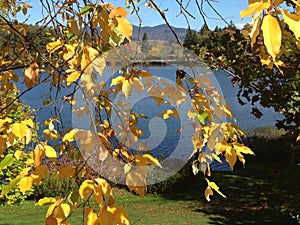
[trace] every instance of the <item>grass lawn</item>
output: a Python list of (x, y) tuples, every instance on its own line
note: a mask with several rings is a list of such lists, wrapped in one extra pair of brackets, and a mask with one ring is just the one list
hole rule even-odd
[[(114, 188), (114, 193), (116, 201), (116, 205), (124, 207), (129, 213), (131, 224), (138, 225), (171, 225), (175, 224), (200, 225), (236, 225), (240, 224), (249, 225), (272, 225), (287, 225), (300, 224), (300, 163), (291, 165), (286, 160), (282, 151), (283, 145), (276, 142), (271, 145), (267, 142), (260, 147), (267, 151), (256, 151), (256, 156), (247, 159), (246, 168), (242, 168), (238, 165), (234, 171), (220, 172), (213, 172), (211, 180), (215, 181), (219, 185), (221, 190), (227, 197), (227, 200), (215, 194), (209, 204), (204, 197), (204, 191), (206, 187), (206, 183), (201, 174), (189, 177), (179, 183), (169, 190), (162, 194), (147, 194), (144, 199), (137, 196), (124, 190)], [(12, 205), (0, 206), (0, 225), (35, 225), (44, 224), (44, 216), (48, 207), (35, 206), (33, 201), (28, 201), (19, 205)], [(82, 211), (78, 211), (68, 220), (74, 225), (82, 225)], [(254, 151), (259, 148), (254, 145)]]
[[(163, 196), (150, 194), (143, 199), (124, 190), (116, 190), (116, 205), (125, 207), (130, 216), (131, 224), (142, 225), (160, 225), (183, 224), (209, 224), (212, 220), (204, 213), (195, 211), (192, 209), (193, 205), (193, 201), (179, 200), (166, 200)], [(8, 205), (0, 207), (0, 225), (33, 225), (44, 224), (44, 216), (48, 207), (35, 206), (33, 201), (28, 201), (18, 205)], [(75, 225), (81, 225), (82, 217), (82, 211), (79, 211), (70, 218), (68, 221)]]
[[(206, 202), (203, 195), (205, 187), (205, 183), (202, 176), (194, 176), (177, 185), (169, 191), (163, 194), (147, 194), (144, 199), (134, 195), (124, 190), (114, 189), (114, 193), (116, 201), (116, 205), (125, 207), (130, 216), (131, 224), (140, 225), (160, 225), (187, 224), (191, 225), (222, 224), (251, 224), (264, 225), (264, 224), (285, 225), (300, 224), (300, 221), (292, 217), (300, 214), (300, 195), (299, 191), (300, 182), (299, 165), (281, 171), (279, 166), (277, 169), (272, 168), (260, 167), (256, 164), (251, 165), (251, 161), (245, 169), (238, 169), (233, 172), (214, 172), (212, 179), (217, 182), (220, 187), (222, 192), (228, 196), (226, 200), (216, 194), (210, 203)], [(0, 207), (0, 225), (36, 225), (44, 223), (44, 217), (47, 207), (35, 206), (33, 201), (28, 201), (19, 205), (8, 205)], [(82, 225), (82, 211), (79, 211), (70, 218), (69, 222), (75, 225)]]

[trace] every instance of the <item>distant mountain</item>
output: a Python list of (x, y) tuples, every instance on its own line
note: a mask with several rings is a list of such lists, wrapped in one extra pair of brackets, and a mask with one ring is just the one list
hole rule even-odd
[[(143, 27), (140, 28), (140, 32), (139, 37), (140, 41), (142, 38), (144, 33), (146, 33), (148, 38), (148, 40), (160, 40), (169, 41), (171, 40), (176, 41), (176, 39), (174, 35), (167, 25), (165, 24), (161, 25), (160, 25), (152, 27), (147, 26)], [(183, 43), (184, 40), (187, 32), (187, 29), (183, 28), (178, 28), (172, 27), (176, 33), (180, 41)], [(133, 31), (132, 40), (138, 40), (138, 33), (139, 27), (137, 26), (133, 26)]]

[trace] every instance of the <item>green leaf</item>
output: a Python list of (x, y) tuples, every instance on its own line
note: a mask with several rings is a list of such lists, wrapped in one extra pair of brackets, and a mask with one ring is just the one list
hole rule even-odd
[(198, 118), (202, 125), (203, 124), (204, 126), (205, 122), (205, 121), (208, 117), (208, 113), (204, 111), (202, 113), (198, 114)]
[(12, 164), (15, 159), (13, 155), (14, 154), (7, 154), (4, 159), (0, 162), (0, 170), (1, 170), (6, 167)]
[(41, 199), (34, 205), (44, 206), (42, 205), (50, 205), (56, 203), (56, 199), (52, 197), (45, 197)]
[(93, 6), (91, 5), (87, 5), (81, 9), (80, 14), (83, 15), (88, 14), (93, 11)]
[(2, 191), (1, 194), (1, 196), (3, 196), (10, 192), (16, 185), (21, 179), (21, 177), (17, 177), (12, 180), (10, 182)]

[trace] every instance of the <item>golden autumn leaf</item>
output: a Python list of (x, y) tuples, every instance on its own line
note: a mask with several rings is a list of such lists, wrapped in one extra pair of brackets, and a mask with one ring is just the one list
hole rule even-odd
[(100, 77), (101, 76), (102, 76), (105, 66), (106, 68), (106, 63), (105, 58), (104, 58), (100, 56), (99, 56), (95, 58), (92, 63), (93, 67)]
[(127, 16), (128, 13), (127, 12), (124, 8), (120, 7), (116, 7), (118, 8), (114, 8), (110, 11), (109, 15), (109, 19), (112, 19), (116, 17), (123, 17)]
[(31, 189), (31, 188), (33, 184), (33, 178), (30, 176), (26, 176), (22, 178), (21, 179), (18, 184), (20, 190), (23, 194), (30, 189)]
[(300, 133), (299, 133), (297, 138), (296, 141), (296, 142), (300, 141)]
[(283, 15), (284, 20), (288, 25), (290, 30), (294, 33), (296, 38), (299, 39), (300, 37), (300, 16), (299, 16), (295, 14), (289, 14), (287, 10), (281, 10), (281, 11)]
[(20, 150), (16, 150), (18, 151), (15, 151), (14, 156), (17, 160), (20, 160), (23, 156), (24, 152)]
[(123, 207), (113, 206), (108, 206), (107, 209), (107, 211), (113, 215), (114, 224), (130, 225), (129, 224), (129, 216), (128, 214)]
[(85, 180), (80, 186), (79, 191), (79, 196), (80, 194), (81, 198), (85, 198), (87, 197), (93, 192), (94, 188), (94, 183), (95, 185), (94, 181), (90, 180)]
[(170, 109), (166, 110), (163, 112), (163, 119), (167, 120), (169, 118), (174, 114), (173, 110), (168, 110)]
[(46, 45), (46, 48), (49, 53), (52, 53), (56, 51), (61, 48), (64, 44), (61, 40), (56, 40), (58, 41), (51, 42)]
[(139, 94), (143, 91), (144, 87), (144, 86), (140, 79), (136, 77), (131, 78), (130, 80), (132, 83), (132, 85), (137, 93)]
[(61, 221), (67, 218), (71, 211), (70, 205), (66, 203), (63, 203), (59, 205), (54, 209), (53, 214), (53, 216), (54, 218), (59, 220)]
[(35, 62), (30, 65), (30, 66), (25, 69), (23, 74), (24, 78), (24, 82), (26, 86), (28, 89), (32, 87), (37, 83), (37, 79), (39, 72), (39, 67), (37, 63)]
[(150, 165), (155, 165), (161, 167), (162, 167), (158, 159), (149, 154), (143, 154), (142, 157), (148, 161), (146, 162)]
[(225, 156), (226, 160), (231, 168), (232, 170), (237, 160), (237, 155), (235, 149), (231, 146), (227, 146), (225, 153)]
[(131, 94), (132, 90), (132, 86), (130, 82), (129, 81), (131, 80), (125, 79), (122, 84), (122, 91), (126, 98), (128, 98)]
[(264, 2), (258, 1), (260, 2), (254, 2), (250, 4), (249, 4), (247, 9), (243, 10), (240, 13), (240, 17), (241, 15), (242, 19), (247, 16), (251, 16), (254, 13), (261, 13), (264, 9), (269, 8), (271, 3), (270, 1)]
[(220, 195), (225, 198), (227, 197), (220, 191), (218, 186), (217, 186), (215, 182), (211, 182), (206, 178), (207, 183), (210, 188), (215, 191)]
[(95, 179), (96, 185), (100, 186), (103, 193), (104, 194), (108, 195), (112, 195), (112, 189), (110, 185), (105, 179), (101, 178), (97, 178)]
[(204, 195), (205, 193), (205, 197), (208, 202), (211, 200), (210, 197), (211, 196), (213, 196), (213, 191), (211, 187), (209, 185), (206, 189)]
[(238, 152), (243, 153), (241, 154), (246, 154), (255, 155), (254, 153), (251, 149), (244, 145), (237, 142), (234, 142), (233, 144), (233, 148)]
[(267, 49), (268, 52), (272, 57), (274, 61), (276, 57), (280, 51), (282, 34), (281, 31), (280, 25), (279, 24), (278, 19), (271, 15), (265, 15), (262, 22), (262, 26), (261, 26), (264, 38), (264, 43)]
[(133, 28), (131, 24), (130, 24), (126, 18), (122, 17), (118, 17), (114, 18), (116, 19), (118, 24), (116, 28), (117, 31), (121, 34), (127, 38), (127, 40), (130, 40), (131, 36), (132, 36)]
[(75, 135), (78, 130), (79, 129), (72, 129), (72, 130), (65, 134), (62, 140), (64, 142), (71, 142), (76, 140), (75, 137)]
[(118, 85), (118, 84), (122, 84), (124, 82), (125, 78), (126, 77), (120, 76), (117, 77), (113, 79), (112, 78), (111, 86)]
[(257, 13), (253, 18), (252, 29), (249, 36), (250, 36), (251, 40), (251, 45), (253, 48), (253, 44), (254, 45), (259, 34), (261, 24), (260, 13)]
[(73, 71), (72, 73), (68, 75), (66, 82), (67, 82), (67, 86), (69, 86), (79, 78), (81, 73), (78, 71)]
[(137, 194), (143, 198), (145, 194), (146, 188), (146, 181), (144, 177), (136, 172), (131, 170), (127, 175), (126, 178), (126, 184), (128, 187), (130, 191), (134, 191)]
[(54, 148), (48, 145), (43, 145), (43, 149), (44, 147), (46, 157), (51, 158), (49, 159), (53, 159), (57, 158), (57, 154)]
[(90, 75), (92, 72), (93, 67), (92, 66), (92, 61), (91, 59), (87, 48), (86, 47), (83, 51), (83, 52), (80, 65), (81, 71), (88, 75)]
[(40, 144), (38, 144), (35, 148), (33, 152), (34, 164), (35, 166), (39, 166), (41, 163), (45, 155), (45, 152), (43, 146)]
[(98, 218), (97, 214), (94, 212), (92, 208), (87, 208), (85, 212), (85, 214), (87, 218), (85, 225), (93, 225), (98, 224), (97, 222)]
[(23, 138), (26, 134), (28, 129), (29, 129), (25, 124), (17, 122), (17, 123), (12, 124), (11, 126), (12, 132), (15, 136), (19, 138)]
[(46, 166), (44, 165), (39, 165), (39, 167), (38, 165), (33, 173), (37, 174), (38, 175), (43, 178), (44, 177), (48, 177), (48, 170)]
[(58, 225), (58, 221), (51, 215), (52, 216), (47, 217), (45, 223), (45, 225)]
[(79, 29), (77, 23), (74, 19), (75, 18), (70, 18), (67, 24), (69, 32), (71, 32), (73, 34), (78, 35), (79, 31)]
[(65, 166), (67, 167), (60, 168), (57, 174), (59, 176), (57, 177), (64, 178), (68, 178), (72, 177), (75, 173), (76, 172), (76, 168), (75, 168), (72, 166)]

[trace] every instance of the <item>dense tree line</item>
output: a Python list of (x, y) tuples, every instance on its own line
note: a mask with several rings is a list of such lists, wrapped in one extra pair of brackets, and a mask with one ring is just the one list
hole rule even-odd
[(300, 66), (300, 45), (296, 38), (291, 35), (291, 32), (286, 26), (283, 33), (283, 44), (286, 50), (279, 55), (283, 63), (280, 67), (273, 67), (273, 63), (268, 58), (262, 59), (262, 52), (267, 51), (262, 44), (262, 36), (257, 37), (257, 43), (251, 47), (251, 39), (248, 34), (250, 33), (250, 25), (246, 25), (242, 30), (238, 29), (233, 25), (221, 29), (217, 28), (211, 31), (207, 27), (203, 26), (199, 32), (192, 31), (188, 31), (185, 40), (184, 45), (196, 53), (213, 68), (220, 68), (225, 70), (231, 75), (233, 84), (239, 86), (238, 99), (240, 104), (251, 103), (253, 107), (252, 112), (256, 117), (261, 117), (262, 115), (257, 106), (259, 104), (265, 107), (272, 107), (277, 112), (283, 114), (285, 118), (276, 124), (279, 128), (283, 128), (289, 131), (291, 135), (295, 136), (299, 133), (300, 127)]

